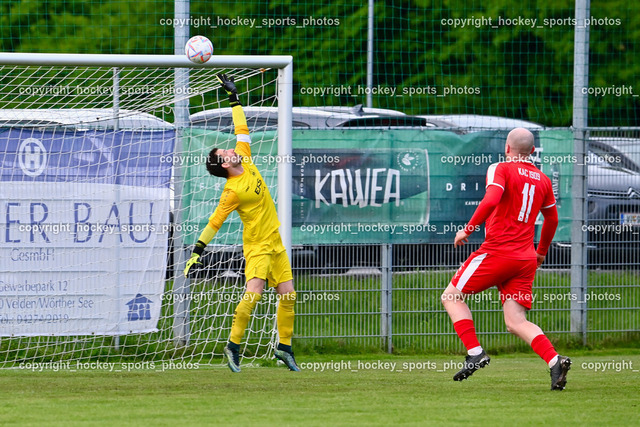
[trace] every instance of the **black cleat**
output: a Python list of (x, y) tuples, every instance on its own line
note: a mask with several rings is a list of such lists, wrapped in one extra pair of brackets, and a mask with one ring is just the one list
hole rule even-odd
[(484, 367), (490, 363), (490, 358), (483, 349), (481, 354), (475, 356), (467, 355), (465, 359), (464, 366), (461, 370), (456, 373), (453, 378), (454, 381), (460, 381), (464, 380), (473, 374), (477, 370)]
[(274, 353), (275, 357), (283, 362), (288, 367), (290, 371), (295, 371), (297, 372), (301, 370), (297, 365), (294, 356), (293, 352), (289, 352), (281, 349), (276, 349)]
[(228, 366), (232, 372), (236, 373), (241, 371), (239, 361), (239, 353), (238, 349), (234, 348), (228, 344), (224, 347), (224, 354), (227, 358), (228, 362)]
[(550, 369), (551, 383), (551, 390), (562, 390), (565, 388), (567, 380), (567, 373), (570, 369), (571, 365), (571, 359), (566, 356), (562, 356), (558, 355), (558, 359), (555, 365)]

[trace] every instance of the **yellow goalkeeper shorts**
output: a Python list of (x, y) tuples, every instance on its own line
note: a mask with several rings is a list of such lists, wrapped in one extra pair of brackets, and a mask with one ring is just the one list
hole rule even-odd
[(281, 241), (280, 233), (276, 231), (269, 237), (268, 241), (260, 245), (244, 246), (244, 254), (246, 262), (245, 275), (247, 281), (253, 278), (259, 278), (267, 281), (269, 287), (275, 287), (280, 284), (293, 279), (290, 263), (286, 250)]

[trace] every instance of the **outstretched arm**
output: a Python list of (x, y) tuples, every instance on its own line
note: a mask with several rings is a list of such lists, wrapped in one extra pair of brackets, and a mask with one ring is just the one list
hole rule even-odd
[(217, 208), (211, 216), (207, 225), (201, 233), (191, 255), (190, 259), (187, 262), (184, 271), (185, 277), (188, 277), (189, 272), (193, 265), (201, 263), (199, 259), (207, 245), (208, 245), (230, 213), (237, 208), (239, 203), (237, 195), (232, 190), (224, 190)]
[(237, 153), (243, 156), (251, 156), (250, 144), (251, 142), (246, 117), (241, 104), (238, 98), (237, 91), (233, 77), (229, 77), (225, 74), (220, 74), (216, 76), (222, 87), (229, 96), (230, 105), (232, 109), (232, 116), (237, 137), (237, 144), (235, 150)]

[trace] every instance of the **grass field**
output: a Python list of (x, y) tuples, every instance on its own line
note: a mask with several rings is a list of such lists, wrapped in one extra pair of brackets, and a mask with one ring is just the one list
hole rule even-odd
[[(159, 364), (155, 370), (140, 370), (129, 372), (110, 372), (106, 370), (69, 370), (33, 372), (25, 370), (0, 370), (0, 423), (26, 425), (54, 424), (129, 425), (388, 425), (400, 424), (417, 425), (509, 425), (631, 425), (640, 423), (640, 349), (618, 349), (571, 354), (573, 362), (566, 391), (549, 391), (549, 374), (544, 363), (534, 355), (521, 353), (493, 357), (491, 365), (475, 373), (469, 380), (459, 383), (451, 380), (456, 369), (449, 365), (462, 361), (461, 357), (434, 355), (417, 356), (363, 355), (357, 356), (327, 355), (299, 357), (299, 363), (310, 369), (315, 362), (316, 368), (293, 374), (280, 366), (245, 367), (240, 374), (233, 374), (225, 368), (203, 366), (196, 369), (162, 371)], [(410, 370), (410, 363), (421, 364)]]

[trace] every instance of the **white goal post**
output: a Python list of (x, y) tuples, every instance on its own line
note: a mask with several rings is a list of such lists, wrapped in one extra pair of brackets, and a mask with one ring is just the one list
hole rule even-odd
[[(193, 64), (183, 55), (54, 54), (46, 53), (0, 53), (0, 85), (4, 85), (6, 89), (0, 88), (0, 112), (10, 113), (10, 119), (3, 122), (0, 116), (0, 128), (13, 128), (11, 123), (20, 121), (20, 113), (22, 109), (32, 115), (38, 110), (50, 112), (72, 107), (76, 109), (90, 109), (96, 106), (82, 104), (83, 97), (78, 96), (77, 100), (69, 98), (63, 107), (52, 106), (40, 101), (35, 90), (23, 87), (22, 92), (30, 94), (28, 102), (22, 103), (14, 98), (17, 88), (11, 85), (21, 80), (32, 82), (54, 78), (63, 79), (74, 74), (77, 69), (100, 69), (104, 79), (104, 70), (110, 70), (112, 85), (109, 102), (99, 108), (112, 111), (111, 129), (119, 130), (133, 110), (147, 115), (154, 109), (171, 108), (175, 129), (174, 158), (184, 154), (181, 130), (189, 127), (189, 98), (202, 97), (220, 86), (213, 78), (216, 72), (232, 72), (236, 69), (255, 70), (236, 77), (236, 81), (241, 82), (269, 69), (278, 69), (275, 81), (277, 109), (277, 156), (281, 159), (289, 159), (292, 154), (292, 118), (293, 60), (292, 56), (249, 56), (215, 55), (205, 64)], [(173, 227), (174, 262), (173, 279), (173, 320), (171, 337), (164, 336), (162, 340), (180, 346), (192, 345), (192, 332), (190, 325), (190, 294), (192, 290), (191, 280), (184, 278), (180, 266), (184, 266), (193, 242), (186, 239), (179, 227)], [(151, 99), (153, 105), (145, 104), (150, 99), (142, 97), (129, 104), (122, 102), (121, 91), (123, 83), (121, 72), (130, 68), (137, 68), (151, 72), (162, 70), (164, 79), (162, 84), (168, 85), (168, 72), (172, 73), (173, 94), (168, 92)], [(113, 336), (116, 351), (122, 335), (126, 335), (127, 327), (121, 325), (108, 329), (97, 329), (86, 334), (54, 328), (50, 328), (40, 335), (37, 330), (44, 320), (35, 318), (25, 334), (7, 332), (12, 320), (8, 306), (10, 301), (6, 300), (3, 311), (0, 303), (0, 344), (5, 341), (4, 337), (42, 337), (96, 335)], [(278, 161), (277, 166), (277, 208), (282, 239), (287, 251), (291, 257), (292, 164), (286, 161)], [(5, 252), (10, 253), (14, 241), (19, 241), (18, 231), (8, 231), (20, 223), (20, 208), (18, 203), (5, 208), (2, 234), (7, 235), (1, 242)], [(182, 206), (182, 162), (172, 164), (172, 185), (174, 190), (171, 196), (174, 210), (181, 211), (188, 207)], [(38, 295), (28, 296), (29, 290), (16, 284), (18, 275), (2, 272), (0, 279), (4, 283), (13, 285), (0, 290), (6, 294), (11, 289), (21, 289), (20, 296), (28, 306)], [(49, 349), (45, 353), (59, 355), (50, 348), (59, 345), (59, 340), (24, 339), (19, 342), (28, 342), (28, 348), (42, 346)], [(35, 217), (43, 221), (48, 217), (51, 208), (32, 204), (30, 213), (32, 225)], [(122, 245), (116, 243), (114, 251), (122, 265), (126, 269), (128, 253)], [(116, 216), (120, 228), (119, 210), (112, 207), (105, 222)], [(11, 363), (2, 353), (20, 349), (0, 348), (1, 363)], [(24, 77), (27, 73), (20, 70), (27, 68), (37, 68), (42, 72)], [(152, 326), (147, 326), (132, 333), (142, 333), (159, 329)], [(75, 220), (82, 219), (82, 208), (76, 205)], [(29, 160), (40, 148), (27, 147)], [(45, 234), (38, 230), (35, 238), (47, 238)], [(125, 195), (116, 190), (116, 198), (127, 199)], [(43, 357), (36, 350), (33, 360)], [(65, 93), (58, 93), (58, 98), (64, 98)], [(174, 216), (177, 225), (181, 216)], [(222, 102), (216, 101), (218, 107), (224, 106)], [(100, 117), (106, 123), (110, 118)], [(24, 191), (24, 187), (20, 187), (16, 192)], [(5, 165), (18, 164), (7, 161)], [(30, 230), (32, 242), (34, 233)], [(56, 71), (48, 72), (48, 67)], [(136, 176), (139, 181), (144, 177)], [(203, 70), (210, 71), (207, 75)]]

